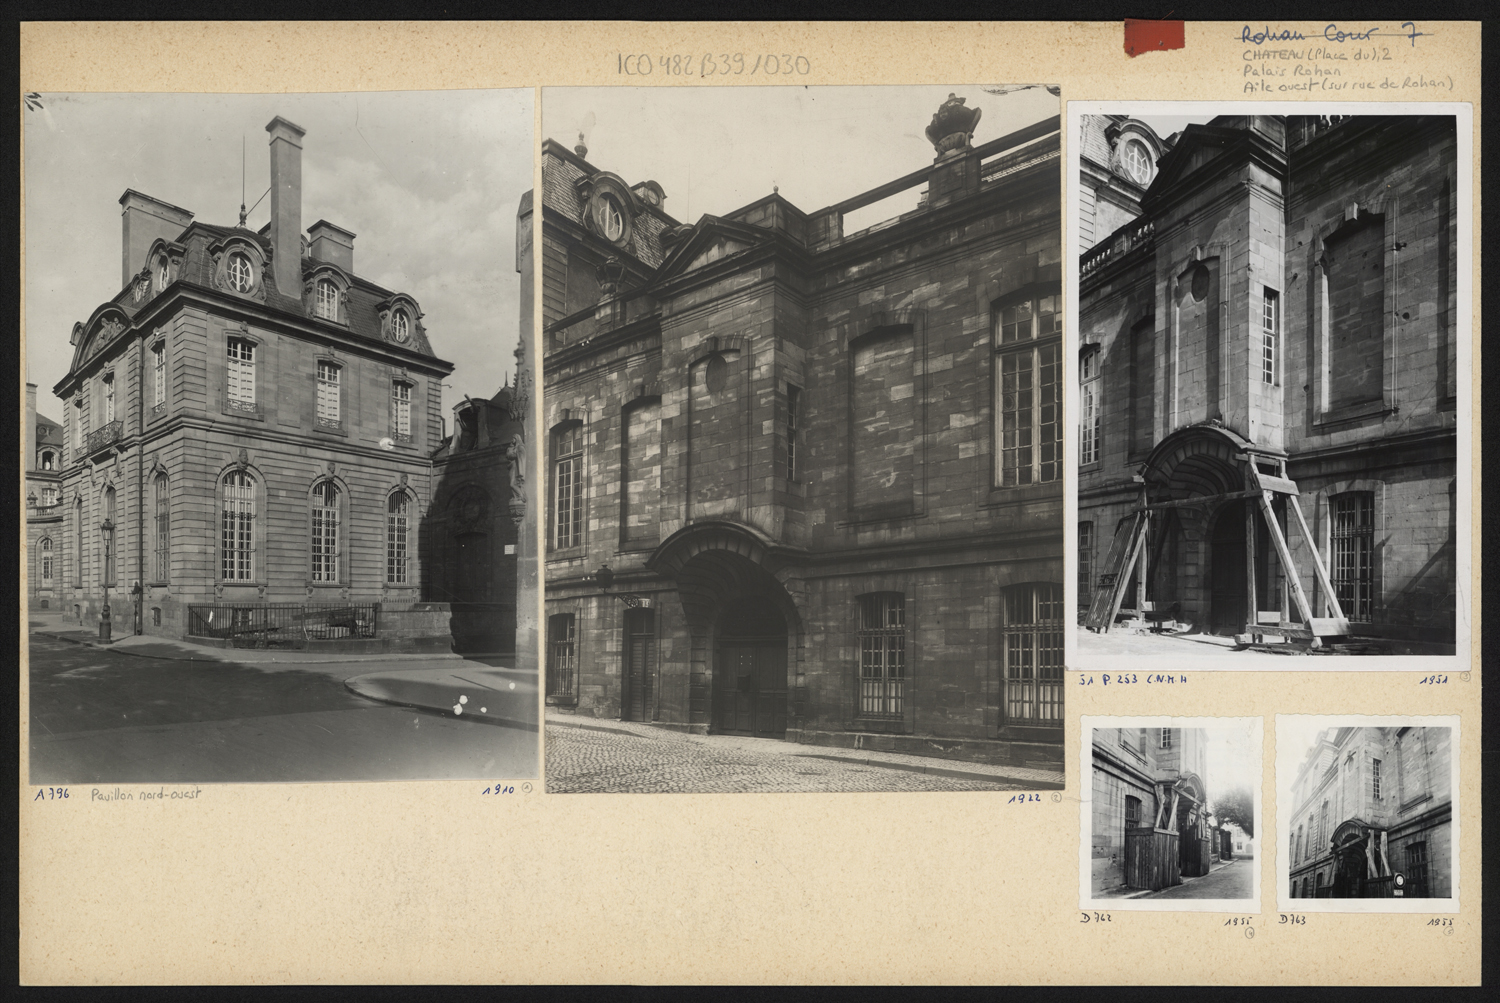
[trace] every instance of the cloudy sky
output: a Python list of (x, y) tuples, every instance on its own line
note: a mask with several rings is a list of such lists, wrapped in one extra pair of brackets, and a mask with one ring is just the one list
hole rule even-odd
[[(978, 145), (1061, 112), (1059, 99), (1040, 86), (996, 96), (980, 85), (941, 86), (785, 87), (545, 88), (542, 97), (542, 135), (573, 149), (582, 131), (591, 164), (624, 177), (629, 185), (655, 179), (668, 195), (664, 210), (682, 222), (695, 222), (704, 214), (722, 215), (771, 193), (775, 185), (782, 196), (807, 213), (820, 209), (932, 164), (935, 151), (923, 133), (939, 106), (953, 92), (983, 112), (972, 141)], [(915, 207), (919, 189), (913, 189), (846, 222), (846, 234)]]
[(1260, 721), (1253, 719), (1220, 719), (1207, 725), (1207, 776), (1205, 780), (1209, 788), (1210, 798), (1237, 788), (1247, 789), (1253, 795), (1260, 789), (1262, 779), (1262, 766), (1260, 754), (1262, 734)]
[[(279, 114), (308, 130), (303, 141), (303, 228), (321, 218), (355, 232), (355, 272), (387, 289), (408, 293), (420, 304), (434, 351), (457, 366), (444, 389), (445, 407), (469, 395), (491, 397), (513, 366), (520, 296), (515, 254), (515, 216), (521, 194), (532, 187), (533, 90), (515, 90), (291, 95), (43, 94), (43, 110), (25, 112), (26, 341), (28, 381), (38, 384), (38, 410), (60, 420), (63, 409), (50, 390), (68, 371), (71, 327), (120, 290), (120, 196), (128, 187), (191, 211), (204, 222), (233, 226), (241, 203), (242, 136), (245, 202), (253, 205), (269, 187), (268, 121)], [(249, 214), (248, 226), (256, 230), (269, 220), (269, 197)]]

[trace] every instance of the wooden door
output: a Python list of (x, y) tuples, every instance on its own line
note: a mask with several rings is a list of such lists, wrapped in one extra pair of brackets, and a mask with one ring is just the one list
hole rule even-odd
[(651, 719), (655, 662), (655, 635), (652, 611), (644, 609), (631, 609), (626, 612), (625, 637), (625, 670), (624, 719), (634, 721), (646, 721)]
[(785, 639), (732, 638), (721, 641), (716, 657), (715, 687), (717, 692), (716, 730), (768, 737), (782, 737), (786, 730), (788, 689), (787, 684)]

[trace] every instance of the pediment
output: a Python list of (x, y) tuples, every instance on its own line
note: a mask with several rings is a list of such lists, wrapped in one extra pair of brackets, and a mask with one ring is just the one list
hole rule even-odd
[(693, 257), (683, 269), (684, 272), (694, 270), (747, 248), (749, 244), (724, 237), (713, 241)]
[(750, 225), (721, 219), (717, 217), (705, 216), (691, 234), (677, 244), (668, 255), (658, 274), (658, 280), (702, 268), (716, 261), (755, 246), (767, 240), (767, 231)]
[(1204, 126), (1190, 126), (1172, 149), (1159, 161), (1157, 175), (1150, 187), (1150, 194), (1157, 195), (1197, 173), (1224, 155), (1232, 143), (1243, 138), (1238, 130), (1227, 130)]

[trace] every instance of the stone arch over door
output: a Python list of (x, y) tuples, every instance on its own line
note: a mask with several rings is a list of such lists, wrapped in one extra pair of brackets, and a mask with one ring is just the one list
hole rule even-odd
[(689, 634), (689, 723), (723, 731), (780, 737), (801, 717), (796, 711), (804, 634), (803, 619), (793, 595), (800, 593), (800, 583), (787, 572), (793, 554), (753, 530), (732, 522), (692, 524), (663, 541), (648, 561), (648, 568), (674, 580)]

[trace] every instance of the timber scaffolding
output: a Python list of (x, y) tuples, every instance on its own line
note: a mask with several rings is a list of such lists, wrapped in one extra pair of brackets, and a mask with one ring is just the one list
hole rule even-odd
[[(1145, 597), (1148, 574), (1147, 545), (1154, 516), (1169, 509), (1200, 506), (1209, 508), (1241, 499), (1254, 499), (1255, 505), (1246, 507), (1246, 622), (1243, 633), (1254, 643), (1261, 643), (1266, 636), (1279, 636), (1288, 641), (1307, 642), (1312, 649), (1321, 648), (1324, 638), (1350, 635), (1350, 627), (1298, 503), (1297, 483), (1287, 477), (1286, 458), (1246, 449), (1241, 456), (1245, 490), (1154, 502), (1149, 499), (1144, 474), (1135, 477), (1142, 484), (1141, 501), (1127, 524), (1118, 529), (1101, 571), (1085, 625), (1090, 630), (1107, 634), (1121, 612), (1121, 604), (1131, 582), (1138, 580), (1138, 610), (1126, 610), (1126, 614), (1150, 618), (1154, 613)], [(1284, 497), (1308, 550), (1326, 616), (1317, 618), (1302, 586), (1288, 541), (1275, 515), (1272, 502), (1277, 495)], [(1256, 535), (1259, 522), (1265, 525), (1283, 573), (1277, 610), (1261, 611), (1257, 592)], [(1290, 598), (1301, 621), (1292, 620), (1288, 607)], [(1275, 473), (1262, 471), (1261, 463), (1274, 467)]]

